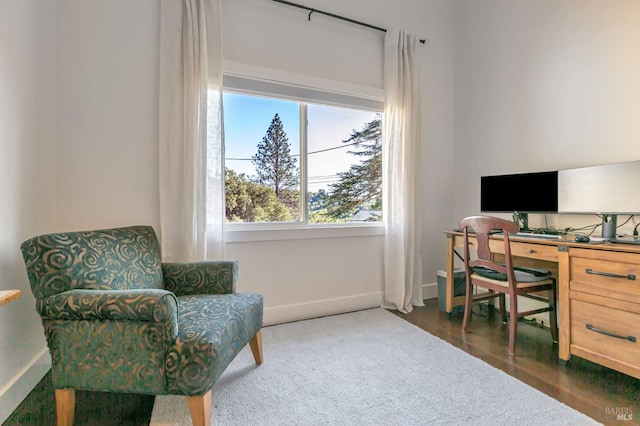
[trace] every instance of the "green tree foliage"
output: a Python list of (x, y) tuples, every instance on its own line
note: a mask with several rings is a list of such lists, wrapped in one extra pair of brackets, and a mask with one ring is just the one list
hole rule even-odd
[(226, 217), (229, 222), (267, 222), (290, 221), (292, 220), (291, 212), (285, 205), (278, 200), (274, 190), (270, 188), (250, 180), (243, 174), (236, 174), (232, 169), (225, 168), (225, 179)]
[(351, 166), (348, 171), (338, 173), (339, 181), (329, 186), (329, 193), (326, 202), (328, 216), (337, 219), (351, 218), (359, 209), (382, 210), (382, 122), (380, 114), (373, 121), (364, 124), (363, 128), (359, 131), (354, 130), (348, 139), (342, 142), (352, 144), (353, 149), (347, 152), (361, 158), (360, 162)]
[[(299, 183), (299, 171), (296, 163), (296, 159), (291, 156), (290, 149), (290, 145), (281, 120), (278, 114), (275, 115), (264, 137), (257, 147), (258, 151), (252, 158), (254, 164), (257, 172), (257, 182), (273, 189), (278, 200), (290, 207), (296, 206), (299, 202), (299, 193), (298, 189)], [(294, 191), (297, 195), (293, 204), (290, 190)]]
[(300, 191), (297, 189), (293, 190), (291, 189), (283, 189), (280, 193), (278, 197), (279, 202), (288, 208), (291, 216), (295, 220), (301, 217), (300, 210)]
[(314, 211), (326, 208), (326, 202), (328, 195), (325, 189), (320, 188), (317, 192), (309, 192), (308, 198), (309, 206), (309, 212)]
[(327, 204), (328, 193), (323, 189), (319, 189), (318, 192), (309, 192), (308, 197), (309, 208), (308, 211), (308, 219), (309, 223), (325, 223), (346, 222), (347, 218), (337, 218), (329, 216), (326, 206)]

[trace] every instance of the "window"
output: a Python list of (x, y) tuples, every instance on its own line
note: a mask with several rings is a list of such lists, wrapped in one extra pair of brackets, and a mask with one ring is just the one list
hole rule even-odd
[(366, 100), (355, 102), (349, 96), (313, 91), (313, 99), (323, 98), (319, 101), (309, 101), (308, 91), (298, 96), (285, 93), (290, 86), (276, 86), (275, 95), (270, 90), (267, 94), (242, 80), (241, 88), (226, 86), (223, 96), (225, 140), (225, 190), (227, 223), (253, 223), (310, 224), (380, 222), (382, 217), (381, 139), (382, 102)]

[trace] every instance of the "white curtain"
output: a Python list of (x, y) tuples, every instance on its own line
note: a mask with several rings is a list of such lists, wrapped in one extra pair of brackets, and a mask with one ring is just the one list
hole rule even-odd
[(413, 306), (423, 306), (422, 289), (420, 188), (419, 169), (420, 147), (420, 116), (419, 60), (418, 55), (419, 39), (415, 36), (396, 29), (392, 29), (387, 32), (385, 39), (384, 77), (385, 89), (385, 100), (383, 134), (383, 212), (385, 225), (384, 264), (384, 307), (407, 313), (412, 311)]
[[(159, 133), (160, 236), (163, 259), (170, 261), (196, 261), (222, 257), (222, 222), (224, 215), (222, 100), (221, 10), (220, 0), (161, 0), (160, 50)], [(207, 235), (214, 239), (207, 245)]]

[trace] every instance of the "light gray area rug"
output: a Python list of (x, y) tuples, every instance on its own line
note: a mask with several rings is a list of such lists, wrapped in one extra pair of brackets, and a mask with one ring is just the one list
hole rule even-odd
[[(248, 347), (241, 351), (215, 385), (213, 391), (212, 425), (442, 425), (595, 425), (599, 423), (482, 361), (382, 309), (373, 309), (262, 328), (264, 363), (257, 368)], [(156, 400), (151, 419), (151, 426), (191, 425), (186, 398), (177, 396), (158, 396)]]

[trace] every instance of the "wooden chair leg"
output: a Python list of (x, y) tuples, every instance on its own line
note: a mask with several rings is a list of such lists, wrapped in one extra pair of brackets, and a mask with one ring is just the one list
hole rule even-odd
[(550, 295), (549, 304), (552, 309), (549, 313), (550, 321), (550, 325), (553, 342), (559, 342), (558, 337), (557, 314), (557, 305), (556, 301), (557, 293), (556, 287), (553, 287), (550, 291)]
[(57, 416), (57, 426), (72, 426), (74, 422), (75, 406), (75, 389), (55, 389), (56, 408)]
[(191, 415), (193, 426), (211, 426), (212, 393), (212, 390), (209, 390), (205, 395), (199, 396), (188, 396), (187, 399)]
[(261, 365), (263, 362), (262, 341), (261, 334), (261, 330), (258, 330), (256, 334), (252, 337), (249, 343), (253, 356), (257, 365)]
[(509, 298), (510, 305), (509, 320), (509, 340), (508, 353), (511, 357), (515, 355), (515, 346), (517, 334), (518, 316), (517, 299), (518, 295), (514, 293), (510, 293)]
[[(494, 310), (496, 309), (493, 309), (495, 304), (494, 301), (496, 299), (492, 298), (487, 300), (487, 316), (490, 320), (491, 319), (494, 317)], [(492, 290), (489, 290), (489, 294), (496, 294), (496, 292)]]
[(470, 320), (473, 303), (473, 285), (466, 285), (465, 306), (463, 319), (462, 326), (462, 332), (465, 333), (468, 331), (468, 324)]
[(505, 324), (507, 323), (507, 314), (506, 309), (505, 294), (501, 293), (499, 297), (499, 306), (501, 314), (502, 323)]

